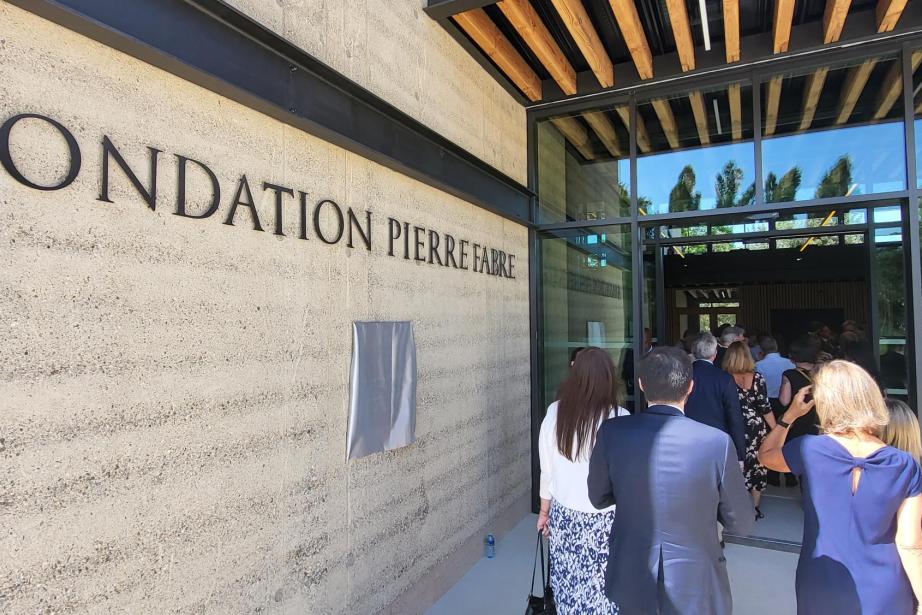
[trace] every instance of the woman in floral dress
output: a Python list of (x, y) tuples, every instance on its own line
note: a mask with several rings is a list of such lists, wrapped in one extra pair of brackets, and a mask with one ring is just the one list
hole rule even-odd
[(736, 384), (745, 425), (746, 452), (744, 462), (744, 476), (746, 484), (752, 495), (757, 520), (765, 517), (759, 508), (761, 493), (767, 486), (767, 469), (758, 462), (757, 453), (768, 432), (775, 427), (775, 420), (768, 397), (766, 384), (762, 375), (755, 371), (755, 364), (748, 346), (742, 342), (735, 342), (728, 349), (725, 355), (722, 367), (732, 375)]

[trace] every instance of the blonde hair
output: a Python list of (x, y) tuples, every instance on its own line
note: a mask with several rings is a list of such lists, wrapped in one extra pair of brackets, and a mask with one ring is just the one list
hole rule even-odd
[(889, 416), (879, 387), (868, 373), (856, 364), (842, 360), (834, 360), (822, 365), (817, 371), (814, 381), (813, 394), (821, 427), (825, 433), (836, 434), (844, 434), (862, 431), (878, 435), (881, 429), (889, 423)]
[(920, 424), (915, 414), (907, 404), (899, 400), (887, 399), (886, 404), (889, 415), (889, 423), (882, 428), (881, 439), (887, 444), (911, 454), (919, 462), (922, 458), (922, 437), (920, 437)]
[(732, 374), (740, 374), (751, 373), (755, 371), (755, 363), (748, 345), (744, 342), (738, 341), (731, 344), (728, 348), (724, 356), (722, 364), (723, 369)]

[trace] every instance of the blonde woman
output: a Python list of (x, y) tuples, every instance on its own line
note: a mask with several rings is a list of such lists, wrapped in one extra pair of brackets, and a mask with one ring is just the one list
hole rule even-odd
[(760, 508), (760, 498), (767, 485), (767, 469), (758, 461), (758, 451), (769, 430), (775, 426), (775, 421), (768, 395), (766, 382), (762, 374), (755, 371), (755, 363), (748, 345), (744, 342), (738, 341), (731, 344), (725, 353), (722, 368), (732, 376), (736, 386), (745, 425), (745, 443), (746, 447), (743, 470), (746, 486), (752, 495), (756, 520), (765, 517)]
[[(802, 388), (761, 447), (759, 456), (763, 465), (778, 472), (792, 472), (802, 479), (804, 503), (804, 533), (796, 580), (798, 615), (857, 613), (864, 615), (911, 615), (922, 592), (922, 471), (910, 454), (886, 445), (878, 436), (890, 420), (880, 390), (869, 374), (857, 365), (837, 359), (819, 368), (812, 387)], [(784, 444), (790, 423), (811, 411), (815, 404), (823, 435), (806, 435)]]
[(918, 463), (922, 458), (922, 438), (920, 438), (920, 424), (915, 414), (905, 402), (893, 399), (887, 399), (886, 404), (889, 415), (889, 423), (883, 428), (881, 438), (885, 443), (908, 453), (914, 457)]

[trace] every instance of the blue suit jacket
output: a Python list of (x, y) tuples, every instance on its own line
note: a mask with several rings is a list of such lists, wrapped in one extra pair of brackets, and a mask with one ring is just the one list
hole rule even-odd
[(733, 610), (726, 564), (718, 539), (718, 519), (730, 533), (747, 535), (754, 522), (754, 513), (732, 442), (725, 433), (684, 417), (680, 411), (668, 406), (653, 406), (639, 414), (607, 420), (601, 425), (591, 457), (587, 482), (590, 500), (597, 509), (617, 504), (605, 580), (606, 595), (626, 613), (652, 613), (694, 615), (727, 615)]
[(736, 385), (731, 375), (707, 361), (698, 360), (693, 363), (694, 388), (685, 406), (685, 413), (687, 417), (718, 429), (728, 434), (736, 447), (737, 459), (741, 462), (745, 456), (746, 445), (745, 440), (745, 428)]

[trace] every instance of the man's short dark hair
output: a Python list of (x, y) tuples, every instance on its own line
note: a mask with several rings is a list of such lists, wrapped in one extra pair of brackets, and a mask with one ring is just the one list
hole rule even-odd
[(644, 394), (647, 400), (657, 402), (678, 402), (686, 396), (693, 377), (692, 363), (687, 354), (676, 348), (670, 347), (656, 347), (641, 360), (638, 375), (642, 382)]

